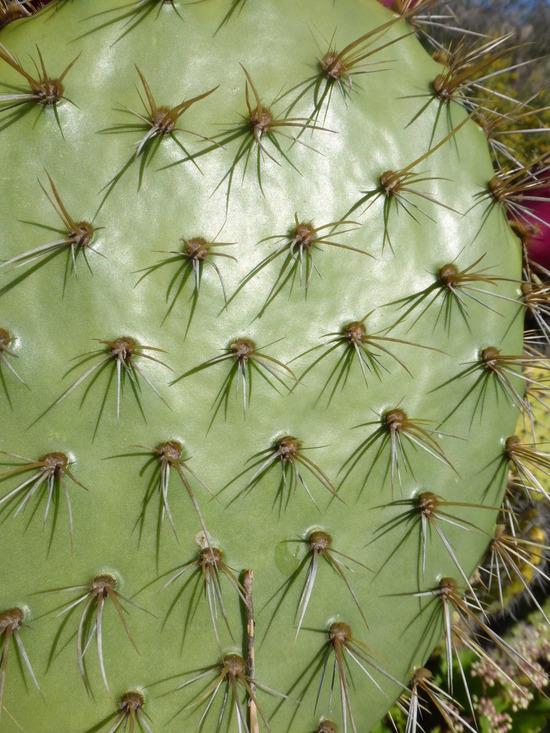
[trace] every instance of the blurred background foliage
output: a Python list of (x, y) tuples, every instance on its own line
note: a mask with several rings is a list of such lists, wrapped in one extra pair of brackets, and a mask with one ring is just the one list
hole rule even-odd
[[(451, 11), (454, 18), (444, 22), (457, 28), (486, 35), (489, 39), (509, 36), (509, 53), (496, 61), (490, 69), (484, 69), (483, 76), (489, 73), (500, 72), (486, 83), (495, 92), (523, 102), (529, 101), (529, 105), (533, 110), (533, 115), (522, 119), (522, 128), (541, 128), (550, 126), (550, 60), (550, 0), (456, 0), (441, 3), (441, 9), (437, 13), (443, 15)], [(550, 153), (550, 137), (547, 131), (540, 133), (517, 135), (507, 141), (523, 151), (526, 158), (533, 158)], [(461, 33), (449, 33), (442, 28), (434, 27), (433, 36), (442, 43), (455, 48), (461, 37)], [(504, 113), (507, 106), (503, 104), (499, 105)], [(470, 42), (475, 42), (475, 37), (470, 35)], [(518, 126), (511, 123), (510, 129)]]

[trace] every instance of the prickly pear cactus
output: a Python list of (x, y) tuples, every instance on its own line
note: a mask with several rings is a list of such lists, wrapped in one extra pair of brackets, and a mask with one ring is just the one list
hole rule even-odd
[(146, 2), (65, 0), (3, 29), (0, 38), (1, 247), (0, 292), (1, 447), (1, 731), (134, 731), (368, 731), (404, 690), (472, 589), (470, 579), (492, 536), (506, 478), (497, 470), (523, 398), (521, 248), (506, 219), (510, 181), (494, 174), (485, 134), (464, 106), (443, 65), (428, 56), (414, 34), (420, 15), (394, 14), (373, 0)]

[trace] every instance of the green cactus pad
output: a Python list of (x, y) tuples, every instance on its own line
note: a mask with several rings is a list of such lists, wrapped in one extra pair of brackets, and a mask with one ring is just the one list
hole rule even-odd
[[(484, 133), (457, 103), (448, 103), (448, 126), (437, 124), (435, 104), (409, 124), (433, 92), (432, 81), (441, 70), (401, 19), (371, 0), (152, 2), (72, 0), (5, 27), (1, 32), (0, 93), (35, 95), (0, 105), (1, 197), (0, 327), (10, 338), (0, 342), (2, 454), (0, 551), (3, 565), (0, 612), (21, 608), (25, 622), (7, 620), (0, 644), (10, 641), (0, 731), (36, 733), (124, 730), (125, 724), (152, 731), (215, 731), (225, 703), (221, 730), (241, 730), (257, 700), (259, 730), (297, 733), (331, 729), (367, 731), (383, 716), (442, 635), (442, 613), (419, 594), (452, 575), (462, 589), (486, 550), (497, 512), (476, 505), (498, 506), (505, 486), (491, 483), (495, 465), (517, 420), (521, 365), (503, 358), (523, 353), (520, 305), (521, 250), (488, 186), (494, 173)], [(454, 518), (423, 536), (415, 496), (435, 494)], [(246, 570), (252, 569), (255, 636), (253, 676), (248, 660), (251, 619)], [(41, 88), (37, 91), (9, 59), (16, 60)]]

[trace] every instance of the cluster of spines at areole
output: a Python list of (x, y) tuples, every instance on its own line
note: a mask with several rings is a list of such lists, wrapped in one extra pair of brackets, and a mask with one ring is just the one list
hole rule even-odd
[[(549, 185), (549, 166), (546, 160), (524, 163), (497, 137), (501, 113), (491, 107), (490, 92), (484, 99), (484, 71), (507, 50), (501, 40), (456, 40), (448, 51), (428, 34), (432, 24), (448, 14), (443, 3), (400, 0), (395, 6), (414, 30), (428, 42), (450, 70), (434, 80), (434, 95), (428, 103), (438, 105), (441, 117), (449, 119), (451, 102), (460, 104), (486, 129), (495, 160), (495, 176), (480, 197), (487, 202), (487, 215), (498, 206), (509, 216), (523, 249), (523, 303), (535, 329), (529, 332), (523, 355), (505, 355), (489, 345), (457, 377), (475, 376), (474, 387), (481, 396), (493, 382), (511, 402), (519, 403), (529, 425), (535, 402), (546, 404), (548, 363), (543, 354), (549, 343), (543, 282), (550, 274), (529, 259), (528, 242), (534, 231), (526, 202)], [(414, 521), (420, 537), (420, 573), (424, 568), (428, 535), (437, 535), (456, 566), (457, 578), (442, 578), (435, 587), (415, 594), (435, 600), (443, 623), (449, 688), (461, 647), (488, 661), (487, 642), (496, 645), (536, 683), (541, 673), (492, 630), (484, 607), (491, 593), (502, 600), (504, 576), (521, 576), (524, 565), (531, 565), (545, 579), (544, 565), (532, 559), (546, 556), (546, 538), (535, 545), (524, 538), (513, 509), (518, 493), (523, 500), (549, 500), (545, 479), (550, 473), (548, 455), (537, 445), (534, 431), (532, 445), (512, 435), (506, 443), (494, 477), (511, 469), (512, 477), (485, 567), (489, 579), (477, 586), (464, 572), (444, 531), (447, 522), (468, 530), (470, 524), (453, 513), (460, 504), (426, 491), (412, 499), (394, 502), (402, 507), (391, 525), (381, 528), (384, 533), (404, 522)], [(193, 505), (203, 545), (196, 557), (176, 570), (165, 587), (184, 574), (196, 574), (205, 591), (222, 661), (179, 684), (178, 690), (203, 681), (201, 726), (219, 689), (243, 731), (272, 730), (255, 695), (263, 688), (254, 675), (254, 622), (251, 572), (242, 579), (226, 564), (221, 549), (211, 545), (210, 534), (189, 478), (202, 483), (185, 460), (182, 445), (172, 440), (137, 452), (156, 466), (149, 488), (149, 499), (158, 487), (161, 498), (159, 512), (176, 530), (168, 501), (169, 476), (177, 472)], [(339, 54), (331, 49), (321, 62), (319, 74), (297, 94), (313, 94), (315, 102), (309, 118), (275, 117), (263, 105), (248, 69), (242, 69), (247, 81), (248, 122), (204, 143), (207, 153), (240, 139), (234, 162), (220, 183), (226, 185), (228, 208), (234, 170), (241, 159), (257, 155), (259, 186), (261, 155), (279, 154), (291, 165), (277, 142), (278, 127), (298, 140), (304, 129), (322, 130), (322, 113), (335, 88), (350, 89), (352, 77), (384, 44), (384, 27), (351, 44)], [(317, 226), (297, 219), (292, 234), (276, 236), (282, 246), (260, 263), (242, 282), (243, 289), (257, 272), (279, 256), (285, 262), (262, 308), (267, 308), (289, 279), (298, 277), (307, 286), (314, 271), (314, 245), (347, 246), (339, 238), (373, 200), (384, 200), (384, 246), (391, 247), (391, 217), (395, 206), (406, 206), (410, 196), (419, 195), (417, 167), (440, 147), (451, 142), (458, 129), (451, 127), (450, 133), (400, 171), (385, 171), (376, 189), (362, 193), (340, 221)], [(387, 471), (391, 483), (400, 484), (408, 466), (404, 445), (414, 445), (453, 470), (435, 435), (434, 426), (396, 406), (369, 423), (375, 428), (342, 468), (350, 472), (364, 452), (385, 449), (389, 455)], [(115, 606), (130, 642), (134, 643), (122, 604), (137, 604), (119, 592), (114, 576), (99, 574), (89, 582), (63, 589), (73, 595), (56, 616), (81, 608), (76, 640), (78, 667), (84, 683), (88, 688), (85, 654), (94, 627), (97, 638), (100, 670), (105, 687), (109, 689), (101, 642), (101, 620), (105, 602)], [(3, 451), (16, 462), (2, 478), (24, 476), (23, 481), (2, 495), (0, 502), (20, 512), (41, 491), (47, 494), (45, 516), (62, 491), (65, 498), (72, 542), (72, 510), (68, 489), (69, 481), (84, 488), (70, 469), (70, 457), (55, 451), (39, 457), (22, 457)], [(357, 664), (369, 678), (372, 670), (388, 676), (361, 640), (361, 632), (338, 620), (330, 625), (312, 679), (334, 661), (344, 729), (361, 730), (353, 713), (350, 665)], [(437, 273), (433, 285), (397, 304), (402, 317), (420, 317), (437, 297), (445, 302), (440, 315), (446, 324), (453, 308), (463, 313), (465, 299), (487, 295), (485, 288), (499, 280), (477, 260), (460, 268), (450, 262)], [(218, 396), (217, 411), (226, 405), (230, 387), (240, 378), (245, 410), (248, 402), (246, 387), (251, 368), (261, 370), (290, 389), (299, 380), (290, 366), (244, 337), (229, 344), (225, 352), (174, 378), (174, 383), (201, 370), (231, 364)], [(153, 349), (126, 335), (103, 342), (91, 366), (85, 366), (74, 381), (37, 419), (88, 384), (102, 369), (113, 369), (119, 416), (122, 381), (145, 382), (157, 392), (140, 365), (141, 359), (158, 360)], [(369, 333), (367, 316), (346, 325), (340, 333), (329, 334), (329, 349), (344, 353), (341, 370), (327, 389), (330, 397), (354, 359), (365, 375), (380, 368), (373, 345), (406, 370), (407, 366), (391, 352), (393, 343), (429, 348), (380, 333)], [(254, 465), (240, 494), (251, 492), (265, 472), (279, 463), (291, 490), (306, 476), (338, 500), (336, 487), (296, 437), (285, 434)], [(451, 730), (474, 728), (469, 710), (461, 712), (448, 693), (435, 686), (429, 671), (419, 668), (399, 702), (408, 714), (407, 733), (420, 730), (424, 706), (433, 705)], [(58, 243), (23, 253), (3, 264), (20, 267), (58, 251), (67, 251), (76, 270), (76, 257), (92, 249), (93, 225), (71, 219), (55, 182), (48, 175), (43, 189), (67, 231)], [(343, 553), (327, 532), (315, 531), (303, 540), (308, 549), (306, 579), (298, 610), (297, 636), (304, 621), (319, 562), (328, 562), (363, 615), (344, 563), (366, 566)], [(222, 654), (215, 613), (216, 604), (231, 635), (222, 594), (223, 585), (231, 587), (242, 603), (248, 631), (247, 655)], [(176, 135), (178, 120), (189, 106), (214, 92), (214, 88), (172, 110), (158, 107), (144, 75), (137, 69), (148, 108), (147, 130), (135, 156), (145, 155), (147, 141)], [(40, 687), (21, 636), (26, 633), (23, 610), (11, 607), (0, 614), (0, 633), (3, 641), (0, 677), (0, 714), (10, 646), (15, 644), (33, 684)], [(142, 691), (129, 689), (109, 723), (110, 731), (132, 729), (153, 730)], [(0, 100), (4, 107), (15, 104), (57, 104), (65, 90), (51, 81), (43, 64), (36, 77), (21, 71), (31, 87), (26, 99)], [(183, 261), (199, 289), (202, 266), (214, 255), (233, 256), (222, 248), (231, 244), (185, 239)], [(22, 381), (13, 363), (16, 353), (10, 332), (0, 329), (0, 356), (5, 397), (9, 399), (10, 377)], [(156, 0), (140, 0), (123, 13), (123, 21), (139, 22), (162, 4)], [(223, 25), (245, 10), (246, 0), (232, 0)], [(33, 10), (32, 3), (1, 1), (7, 13), (17, 4), (25, 15)], [(317, 733), (333, 733), (343, 723), (320, 720)], [(17, 70), (19, 63), (2, 45), (0, 59)], [(100, 206), (120, 180), (118, 176), (108, 183)], [(305, 370), (311, 370), (327, 352), (322, 352)], [(142, 277), (150, 275), (161, 265), (151, 265)], [(526, 385), (517, 387), (519, 370)], [(170, 253), (177, 263), (182, 253)], [(72, 63), (62, 72), (69, 77)], [(228, 301), (220, 274), (224, 301)]]

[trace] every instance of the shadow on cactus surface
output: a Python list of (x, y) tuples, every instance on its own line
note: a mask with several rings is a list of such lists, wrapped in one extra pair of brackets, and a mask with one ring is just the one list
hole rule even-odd
[[(524, 122), (528, 109), (541, 129), (545, 111), (489, 88), (517, 43), (461, 31), (448, 2), (397, 0), (389, 10), (375, 0), (205, 0), (196, 4), (177, 0), (0, 0), (0, 34), (0, 147), (3, 156), (0, 203), (0, 437), (0, 731), (35, 733), (195, 732), (359, 733), (380, 729), (389, 709), (398, 731), (501, 730), (534, 699), (543, 711), (548, 665), (548, 632), (524, 625), (510, 636), (507, 621), (534, 608), (544, 623), (550, 454), (546, 423), (550, 400), (548, 271), (528, 254), (534, 226), (547, 226), (530, 205), (548, 204), (549, 159), (500, 145), (501, 120)], [(488, 690), (498, 678), (512, 702)]]

